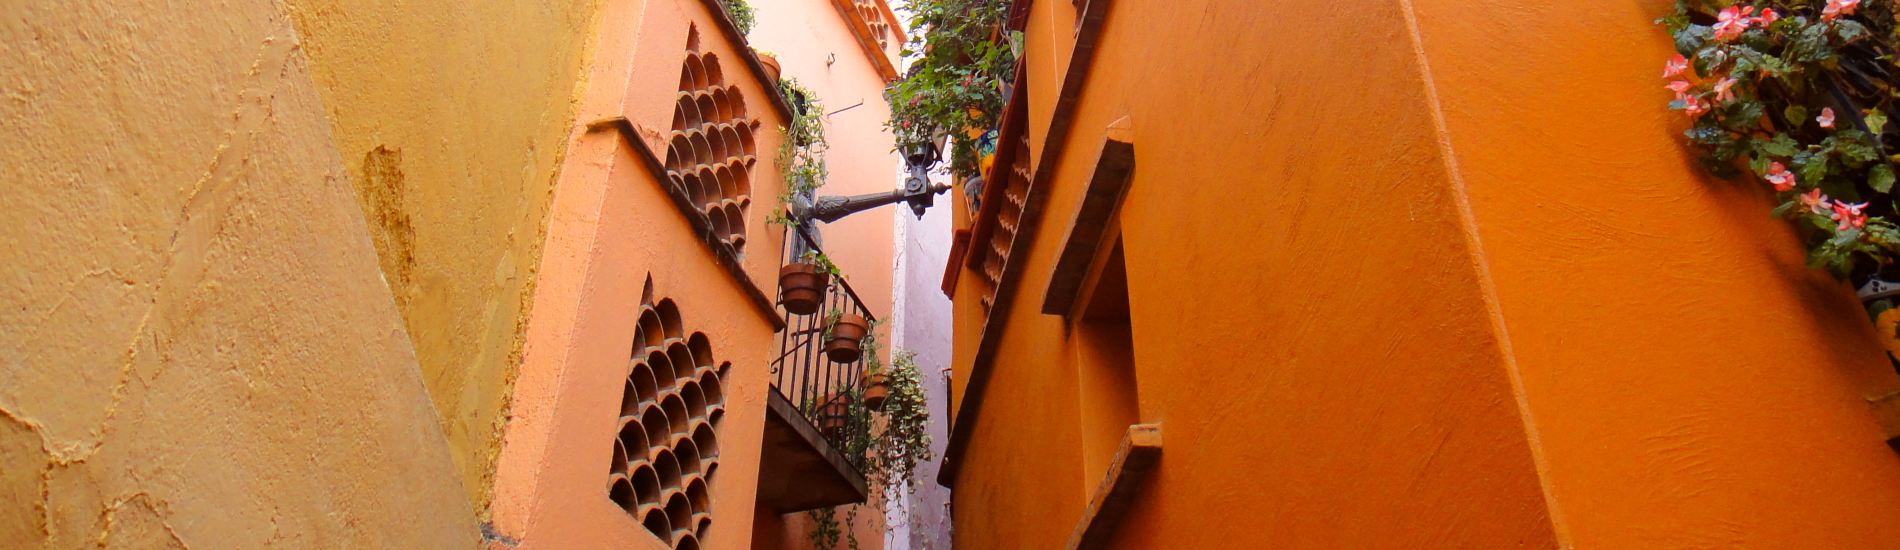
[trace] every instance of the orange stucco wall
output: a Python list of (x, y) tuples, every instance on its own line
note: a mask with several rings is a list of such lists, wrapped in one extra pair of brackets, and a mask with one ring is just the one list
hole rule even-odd
[[(747, 284), (766, 296), (775, 296), (780, 232), (765, 223), (765, 211), (755, 203), (748, 221), (750, 239), (742, 265), (752, 282), (744, 283), (727, 272), (662, 188), (664, 175), (652, 173), (628, 140), (641, 140), (663, 156), (689, 33), (697, 32), (699, 48), (721, 58), (724, 80), (745, 96), (749, 114), (761, 122), (756, 144), (760, 151), (776, 151), (784, 119), (767, 101), (768, 88), (747, 70), (737, 44), (725, 38), (701, 0), (607, 1), (601, 16), (597, 49), (555, 196), (521, 373), (514, 389), (514, 406), (498, 465), (492, 512), (495, 531), (527, 548), (666, 547), (608, 498), (608, 474), (642, 293), (649, 276), (655, 298), (677, 302), (686, 331), (706, 333), (717, 361), (733, 365), (724, 379), (725, 415), (718, 428), (719, 466), (710, 483), (712, 525), (702, 548), (742, 548), (749, 545), (772, 354), (776, 348), (774, 314), (760, 310), (748, 297)], [(770, 154), (761, 155), (751, 183), (754, 197), (776, 197), (780, 186)], [(629, 120), (634, 133), (592, 123), (618, 117)]]
[(164, 3), (38, 0), (9, 3), (0, 21), (0, 206), (0, 452), (0, 546), (11, 548), (239, 548), (290, 547), (471, 548), (480, 537), (397, 306), (382, 278), (343, 156), (333, 141), (302, 39), (281, 3), (249, 0), (207, 1), (185, 8)]
[[(1036, 189), (1047, 194), (1040, 233), (1013, 254), (1024, 273), (982, 404), (954, 482), (957, 544), (973, 548), (1058, 546), (1069, 537), (1095, 479), (1084, 474), (1075, 344), (1065, 320), (1038, 311), (1107, 124), (1128, 116), (1137, 162), (1119, 218), (1126, 255), (1141, 420), (1162, 423), (1166, 443), (1160, 467), (1114, 535), (1120, 547), (1876, 546), (1899, 537), (1900, 459), (1884, 443), (1863, 399), (1896, 386), (1863, 315), (1843, 286), (1802, 267), (1799, 246), (1754, 190), (1705, 179), (1676, 144), (1683, 122), (1662, 109), (1653, 71), (1670, 46), (1650, 21), (1669, 6), (1660, 0), (1575, 9), (1521, 1), (1474, 18), (1470, 3), (1398, 0), (1310, 3), (1226, 1), (1114, 2), (1066, 143), (1045, 143), (1075, 26), (1071, 2), (1035, 1), (1027, 28), (1031, 142), (1037, 159), (1058, 163)], [(956, 290), (956, 397), (964, 402), (981, 327), (977, 277), (965, 276)]]

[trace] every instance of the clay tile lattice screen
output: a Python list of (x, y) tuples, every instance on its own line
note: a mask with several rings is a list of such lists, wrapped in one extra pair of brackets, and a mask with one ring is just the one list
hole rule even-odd
[(859, 16), (871, 31), (880, 48), (888, 50), (892, 36), (890, 27), (877, 3), (869, 0), (855, 0), (853, 4)]
[(649, 285), (634, 334), (633, 349), (622, 398), (608, 486), (609, 498), (656, 536), (677, 549), (698, 549), (712, 521), (709, 487), (719, 461), (717, 430), (724, 413), (722, 378), (731, 369), (729, 363), (715, 365), (709, 340), (703, 333), (685, 333), (677, 306), (668, 298), (653, 304)]
[(737, 88), (726, 84), (718, 55), (699, 52), (697, 35), (693, 30), (682, 69), (666, 157), (668, 178), (708, 219), (716, 236), (736, 252), (744, 252), (751, 188), (751, 173), (757, 163), (755, 135), (760, 123), (748, 116), (744, 97)]

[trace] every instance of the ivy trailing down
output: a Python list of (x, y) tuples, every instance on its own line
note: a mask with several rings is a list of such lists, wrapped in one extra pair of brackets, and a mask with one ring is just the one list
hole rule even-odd
[(1763, 0), (1749, 5), (1717, 0), (1678, 0), (1675, 12), (1659, 20), (1672, 33), (1678, 54), (1666, 61), (1663, 76), (1675, 97), (1669, 108), (1686, 114), (1694, 123), (1685, 136), (1703, 153), (1702, 164), (1718, 176), (1734, 177), (1744, 169), (1773, 189), (1780, 205), (1773, 212), (1797, 225), (1808, 249), (1810, 266), (1829, 270), (1838, 277), (1866, 278), (1891, 266), (1900, 248), (1900, 227), (1895, 224), (1895, 156), (1885, 144), (1896, 137), (1888, 123), (1895, 113), (1896, 43), (1894, 9), (1891, 0)]
[[(890, 390), (881, 412), (874, 412), (865, 407), (856, 389), (848, 391), (850, 429), (844, 438), (842, 452), (848, 456), (863, 457), (862, 473), (872, 491), (871, 504), (883, 503), (893, 488), (903, 495), (912, 494), (916, 485), (916, 466), (933, 458), (928, 427), (928, 404), (914, 353), (902, 350), (895, 352), (888, 368), (881, 361), (881, 348), (874, 328), (862, 341), (867, 373), (886, 373)], [(842, 540), (852, 550), (861, 548), (855, 532), (856, 506), (845, 506), (845, 517), (841, 528), (836, 507), (814, 510), (808, 514), (815, 525), (806, 535), (815, 548), (833, 549)]]
[(1005, 32), (1009, 0), (912, 0), (906, 4), (910, 17), (911, 40), (902, 53), (907, 58), (914, 58), (909, 74), (886, 91), (892, 112), (888, 125), (895, 135), (899, 147), (931, 142), (933, 136), (948, 134), (953, 137), (949, 155), (951, 172), (959, 174), (975, 174), (977, 167), (976, 137), (995, 127), (1007, 99), (1005, 90), (1014, 72), (1021, 44), (1021, 33)]
[[(779, 200), (782, 205), (794, 204), (799, 196), (809, 200), (816, 189), (823, 186), (828, 175), (825, 157), (828, 147), (822, 120), (823, 108), (815, 93), (801, 85), (796, 79), (786, 78), (778, 82), (779, 91), (792, 106), (793, 116), (788, 126), (780, 129), (785, 136), (777, 153), (777, 161), (784, 184)], [(786, 216), (781, 208), (769, 217), (769, 222), (781, 225), (795, 225), (796, 221)]]

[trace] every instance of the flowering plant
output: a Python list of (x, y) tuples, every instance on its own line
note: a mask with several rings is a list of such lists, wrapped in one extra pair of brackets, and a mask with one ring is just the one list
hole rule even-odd
[(1900, 225), (1895, 225), (1895, 159), (1884, 146), (1896, 97), (1895, 46), (1900, 44), (1891, 0), (1762, 0), (1750, 5), (1723, 0), (1678, 0), (1675, 13), (1659, 20), (1672, 33), (1678, 53), (1663, 63), (1664, 87), (1675, 95), (1669, 107), (1690, 117), (1689, 142), (1703, 151), (1702, 164), (1719, 176), (1732, 177), (1745, 167), (1775, 192), (1779, 204), (1774, 213), (1799, 225), (1809, 252), (1809, 264), (1841, 277), (1874, 275), (1900, 257)]
[(931, 142), (941, 135), (955, 135), (949, 150), (950, 172), (960, 174), (976, 174), (979, 156), (975, 139), (963, 132), (979, 134), (995, 126), (1006, 101), (1007, 80), (1013, 77), (1021, 46), (1021, 33), (1003, 33), (1011, 2), (1005, 0), (909, 0), (904, 10), (909, 14), (911, 37), (902, 54), (912, 60), (908, 74), (885, 91), (892, 110), (887, 126), (894, 133), (899, 150), (914, 145)]

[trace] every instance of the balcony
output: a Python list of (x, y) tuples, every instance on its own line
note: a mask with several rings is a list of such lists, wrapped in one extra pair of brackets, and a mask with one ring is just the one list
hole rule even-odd
[[(768, 394), (768, 411), (759, 485), (759, 502), (781, 514), (866, 501), (868, 488), (860, 471), (866, 456), (862, 444), (853, 445), (853, 435), (869, 432), (869, 418), (858, 401), (860, 376), (865, 367), (864, 357), (850, 363), (831, 362), (823, 351), (826, 312), (841, 311), (876, 320), (846, 281), (834, 276), (818, 314), (798, 315), (781, 310), (786, 328), (780, 332), (779, 353), (771, 363), (773, 391)], [(817, 240), (803, 226), (789, 229), (780, 263), (820, 249)]]

